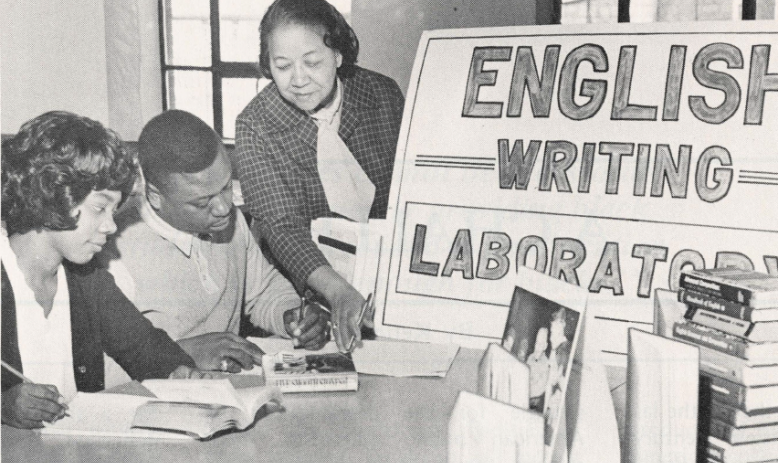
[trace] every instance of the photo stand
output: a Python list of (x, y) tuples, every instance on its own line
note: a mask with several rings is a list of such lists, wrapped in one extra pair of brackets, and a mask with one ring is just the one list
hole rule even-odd
[(512, 463), (544, 463), (544, 420), (542, 415), (465, 391), (460, 391), (449, 421), (448, 436), (448, 463), (470, 463), (478, 461)]
[(479, 364), (478, 375), (478, 393), (482, 396), (527, 410), (529, 406), (529, 367), (499, 345), (492, 342), (487, 348)]
[(628, 335), (627, 399), (626, 422), (626, 462), (631, 463), (695, 463), (697, 447), (699, 376), (699, 348), (630, 327)]
[(545, 463), (566, 463), (568, 454), (567, 423), (565, 410), (569, 379), (574, 359), (581, 351), (581, 336), (588, 295), (585, 289), (526, 267), (518, 267), (516, 277), (517, 285), (514, 290), (501, 345), (520, 361), (528, 365), (530, 374), (529, 409), (544, 416)]

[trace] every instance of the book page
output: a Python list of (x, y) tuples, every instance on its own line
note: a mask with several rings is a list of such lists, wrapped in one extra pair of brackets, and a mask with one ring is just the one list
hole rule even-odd
[(228, 379), (206, 379), (202, 380), (188, 379), (175, 380), (169, 379), (161, 379), (157, 380), (145, 380), (141, 384), (151, 391), (159, 400), (174, 402), (185, 402), (207, 404), (216, 404), (230, 406), (247, 412), (245, 405), (237, 395), (235, 389)]
[(109, 393), (89, 393), (79, 392), (69, 404), (69, 415), (53, 424), (44, 423), (45, 427), (41, 430), (41, 434), (59, 434), (93, 436), (182, 439), (192, 439), (184, 434), (150, 430), (132, 429), (132, 423), (137, 409), (151, 400), (149, 397)]

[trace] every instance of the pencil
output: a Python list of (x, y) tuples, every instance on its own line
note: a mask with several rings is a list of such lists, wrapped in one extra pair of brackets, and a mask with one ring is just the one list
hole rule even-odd
[(34, 382), (25, 376), (19, 371), (4, 361), (0, 360), (2, 367), (6, 368), (9, 372), (16, 376), (24, 382), (34, 384)]
[[(357, 322), (358, 327), (361, 327), (365, 314), (367, 310), (371, 305), (373, 300), (373, 295), (374, 294), (370, 293), (367, 298), (365, 302), (361, 308), (358, 319), (358, 324)], [(356, 336), (352, 336), (346, 351), (350, 352), (353, 350), (356, 339)]]
[[(25, 383), (34, 384), (36, 383), (24, 375), (19, 371), (4, 361), (0, 360), (1, 366), (24, 382)], [(68, 408), (66, 402), (64, 398), (60, 393), (58, 393), (60, 400), (60, 404), (66, 409)], [(69, 416), (66, 412), (65, 416)]]

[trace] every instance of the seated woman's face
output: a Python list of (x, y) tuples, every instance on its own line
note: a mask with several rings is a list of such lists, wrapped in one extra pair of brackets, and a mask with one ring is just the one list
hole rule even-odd
[(117, 228), (113, 217), (121, 198), (121, 193), (117, 191), (104, 190), (90, 192), (83, 202), (72, 211), (72, 216), (77, 217), (77, 228), (73, 230), (57, 231), (49, 230), (52, 245), (60, 254), (63, 258), (77, 264), (83, 264), (89, 262), (96, 253), (100, 252), (106, 242), (109, 235), (114, 233)]
[(342, 56), (337, 51), (325, 46), (323, 39), (323, 32), (313, 27), (295, 24), (285, 24), (277, 27), (271, 34), (268, 48), (271, 73), (282, 97), (302, 111), (312, 111), (327, 104), (334, 94), (337, 70), (342, 62)]

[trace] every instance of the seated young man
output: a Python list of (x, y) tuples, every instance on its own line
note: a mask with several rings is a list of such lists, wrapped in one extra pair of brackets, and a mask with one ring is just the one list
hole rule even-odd
[(262, 351), (238, 335), (242, 313), (246, 315), (254, 326), (278, 335), (292, 337), (294, 344), (311, 349), (320, 349), (329, 339), (329, 313), (317, 305), (306, 306), (304, 319), (299, 320), (300, 298), (289, 281), (267, 261), (251, 233), (243, 216), (232, 204), (232, 165), (219, 136), (199, 118), (185, 111), (171, 110), (156, 116), (144, 128), (139, 139), (138, 153), (145, 184), (143, 193), (134, 196), (117, 216), (118, 230), (114, 249), (106, 248), (100, 256), (116, 278), (117, 283), (153, 325), (166, 331), (195, 361), (199, 368), (236, 372), (260, 363)]

